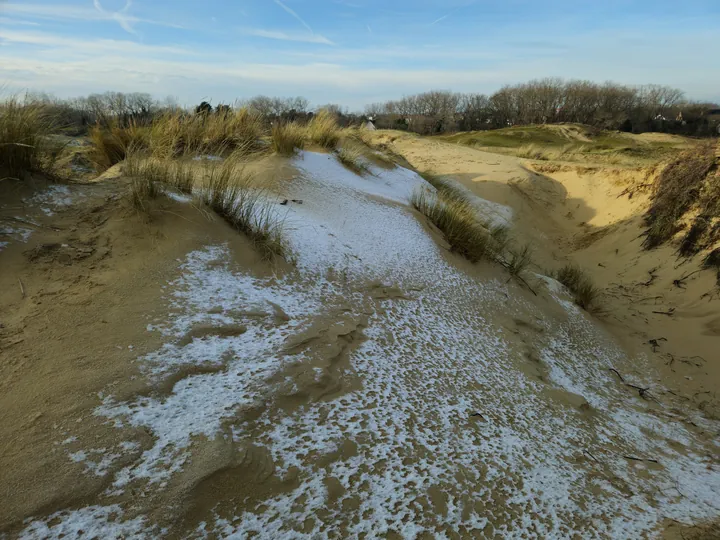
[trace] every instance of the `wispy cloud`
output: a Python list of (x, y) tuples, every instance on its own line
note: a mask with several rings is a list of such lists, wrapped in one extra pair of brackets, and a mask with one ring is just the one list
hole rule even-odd
[(274, 0), (276, 4), (280, 6), (284, 10), (298, 21), (309, 31), (312, 33), (314, 33), (312, 29), (296, 12), (279, 0)]
[(121, 10), (114, 12), (108, 12), (103, 9), (100, 0), (93, 0), (95, 9), (100, 13), (104, 15), (109, 15), (114, 20), (126, 31), (132, 34), (136, 34), (136, 32), (132, 26), (130, 18), (128, 16), (128, 12), (132, 4), (132, 0), (126, 0), (126, 4)]
[(318, 34), (292, 33), (283, 31), (245, 28), (240, 31), (246, 35), (278, 40), (321, 44), (330, 45), (334, 45), (334, 43), (323, 36)]
[(17, 26), (40, 26), (40, 24), (36, 22), (27, 21), (14, 19), (5, 17), (0, 17), (0, 24), (3, 24)]
[[(114, 21), (119, 22), (114, 13), (99, 10), (95, 7), (83, 7), (75, 5), (49, 4), (21, 4), (11, 3), (0, 4), (5, 15), (11, 14), (34, 18), (58, 20), (101, 21)], [(130, 15), (125, 12), (120, 12), (120, 17), (125, 23), (130, 25), (140, 23), (181, 29), (183, 26), (174, 23), (140, 18)]]
[(165, 54), (185, 56), (194, 54), (188, 49), (172, 46), (148, 45), (126, 40), (96, 39), (87, 39), (75, 38), (34, 31), (21, 31), (0, 29), (0, 40), (6, 43), (20, 45), (41, 46), (48, 47), (66, 54), (80, 55), (90, 57), (105, 53), (130, 54)]
[(373, 34), (373, 31), (371, 27), (369, 26), (371, 25), (367, 25), (367, 29), (370, 34)]

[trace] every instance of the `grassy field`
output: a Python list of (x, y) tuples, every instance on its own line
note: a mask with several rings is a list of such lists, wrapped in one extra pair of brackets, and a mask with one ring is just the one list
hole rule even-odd
[(578, 124), (563, 124), (559, 125), (538, 125), (511, 127), (498, 130), (467, 132), (437, 137), (449, 143), (459, 144), (530, 159), (543, 160), (587, 161), (590, 157), (611, 164), (630, 164), (640, 161), (649, 162), (664, 158), (680, 149), (684, 149), (693, 145), (692, 139), (676, 136), (656, 133), (637, 135), (613, 131), (605, 131)]

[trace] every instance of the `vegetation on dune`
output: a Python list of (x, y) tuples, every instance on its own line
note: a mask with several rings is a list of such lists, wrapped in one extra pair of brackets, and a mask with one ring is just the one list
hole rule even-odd
[(273, 205), (269, 202), (263, 189), (255, 185), (252, 176), (243, 170), (237, 162), (230, 160), (211, 168), (208, 180), (202, 196), (204, 202), (236, 230), (245, 234), (252, 242), (264, 258), (270, 258), (274, 255), (284, 257), (287, 252), (283, 229), (283, 223), (276, 214)]
[(442, 232), (453, 251), (473, 262), (477, 262), (485, 258), (488, 252), (488, 245), (490, 238), (487, 230), (478, 220), (472, 207), (467, 203), (457, 200), (445, 198), (440, 193), (435, 194), (423, 189), (418, 189), (412, 195), (411, 202), (415, 209), (424, 215)]
[(171, 187), (185, 194), (191, 194), (196, 181), (195, 172), (191, 163), (185, 160), (164, 160), (152, 157), (144, 157), (137, 155), (132, 155), (127, 158), (123, 164), (123, 173), (132, 178), (144, 178), (155, 183)]
[(272, 148), (278, 154), (284, 156), (291, 156), (295, 154), (297, 150), (303, 150), (307, 137), (307, 129), (294, 122), (283, 124), (279, 123), (273, 126), (271, 133)]
[(643, 247), (650, 249), (658, 246), (669, 240), (680, 230), (683, 219), (690, 210), (697, 210), (698, 214), (682, 241), (680, 247), (680, 253), (687, 256), (696, 253), (715, 240), (718, 235), (717, 226), (710, 226), (720, 215), (720, 189), (716, 175), (712, 174), (717, 167), (715, 145), (711, 143), (703, 143), (683, 153), (669, 164), (665, 168), (656, 179), (652, 194), (652, 204), (645, 217), (647, 229)]
[(0, 173), (4, 173), (17, 178), (27, 172), (37, 171), (48, 172), (51, 167), (51, 155), (48, 144), (44, 138), (52, 129), (53, 125), (52, 119), (45, 108), (39, 105), (24, 105), (15, 98), (11, 98), (0, 104), (0, 169)]
[(348, 140), (349, 141), (344, 142), (337, 152), (338, 159), (345, 167), (359, 175), (362, 175), (369, 172), (369, 168), (365, 162), (365, 153), (359, 145), (355, 144)]
[(129, 195), (133, 206), (141, 212), (148, 214), (152, 211), (152, 203), (168, 186), (190, 195), (196, 189), (201, 200), (235, 229), (248, 237), (264, 258), (270, 258), (274, 255), (285, 256), (287, 251), (282, 221), (276, 213), (266, 191), (255, 183), (253, 176), (245, 171), (241, 162), (236, 158), (229, 158), (221, 162), (213, 162), (209, 167), (184, 161), (132, 155), (123, 164), (123, 172), (130, 177)]
[(595, 312), (599, 310), (598, 301), (599, 290), (592, 281), (588, 273), (577, 266), (570, 264), (564, 266), (552, 274), (554, 278), (565, 286), (572, 294), (577, 305), (589, 312)]
[(332, 150), (336, 148), (341, 139), (342, 135), (341, 129), (338, 125), (336, 116), (327, 110), (321, 110), (314, 116), (308, 125), (307, 129), (309, 138), (312, 142), (321, 146), (327, 149)]

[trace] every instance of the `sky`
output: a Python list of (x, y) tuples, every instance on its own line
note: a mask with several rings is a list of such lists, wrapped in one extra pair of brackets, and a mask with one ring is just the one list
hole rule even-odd
[(544, 77), (576, 78), (632, 84), (666, 84), (682, 89), (691, 99), (720, 101), (720, 0), (426, 0), (0, 0), (0, 84), (6, 92), (44, 91), (64, 98), (105, 91), (148, 92), (159, 99), (170, 95), (186, 106), (202, 101), (229, 103), (258, 94), (305, 97), (315, 104), (337, 103), (357, 111), (367, 104), (433, 89), (490, 93), (502, 86)]

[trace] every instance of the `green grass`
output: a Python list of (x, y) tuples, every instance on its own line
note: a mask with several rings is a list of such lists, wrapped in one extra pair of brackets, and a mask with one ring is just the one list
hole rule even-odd
[(630, 163), (640, 160), (652, 161), (661, 159), (689, 145), (689, 141), (679, 138), (675, 141), (650, 140), (625, 133), (599, 130), (591, 127), (577, 124), (562, 124), (558, 125), (542, 125), (518, 126), (494, 130), (460, 133), (437, 137), (447, 142), (492, 150), (534, 160), (585, 160), (590, 156), (613, 163)]

